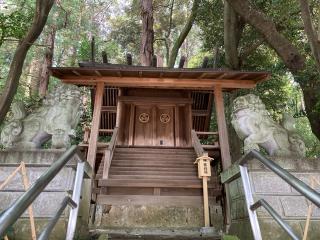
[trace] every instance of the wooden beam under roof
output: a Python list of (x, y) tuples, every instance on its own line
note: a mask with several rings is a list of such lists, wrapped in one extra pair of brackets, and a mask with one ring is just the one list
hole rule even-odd
[(73, 77), (60, 78), (65, 83), (83, 85), (95, 85), (102, 82), (109, 86), (120, 87), (132, 87), (136, 88), (139, 87), (143, 88), (182, 89), (205, 89), (203, 90), (213, 89), (215, 85), (220, 85), (224, 89), (242, 89), (253, 88), (256, 86), (256, 82), (252, 80), (244, 80), (222, 79), (188, 79), (182, 78), (178, 79), (172, 78), (153, 78), (121, 77), (123, 78), (115, 77), (100, 77), (82, 76), (81, 79)]

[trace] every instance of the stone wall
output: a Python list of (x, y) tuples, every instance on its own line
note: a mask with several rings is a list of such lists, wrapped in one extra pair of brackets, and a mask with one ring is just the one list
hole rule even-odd
[[(161, 228), (178, 229), (182, 228), (186, 229), (191, 228), (200, 228), (204, 226), (204, 220), (202, 196), (154, 196), (150, 196), (142, 196), (145, 200), (143, 204), (136, 202), (136, 198), (143, 199), (139, 196), (123, 196), (128, 198), (127, 201), (109, 201), (110, 204), (106, 205), (98, 202), (96, 209), (95, 220), (94, 227), (101, 229), (124, 228)], [(209, 198), (210, 218), (211, 223), (217, 232), (223, 231), (223, 217), (221, 205), (217, 204), (214, 197)], [(185, 198), (189, 199), (188, 204)]]
[[(34, 202), (33, 207), (33, 211), (36, 218), (36, 226), (38, 235), (47, 223), (49, 218), (55, 215), (63, 199), (73, 187), (76, 163), (76, 159), (72, 159), (60, 172), (45, 189)], [(64, 151), (62, 150), (34, 150), (26, 151), (8, 150), (0, 151), (0, 183), (2, 183), (16, 168), (20, 163), (20, 161), (24, 161), (26, 165), (28, 178), (31, 184), (35, 182), (38, 177), (42, 175), (53, 162), (55, 162)], [(24, 192), (24, 188), (20, 171), (5, 188), (0, 193), (0, 210), (4, 210), (8, 207)], [(31, 239), (30, 226), (28, 219), (28, 214), (26, 211), (14, 226), (14, 235), (13, 239)], [(63, 239), (66, 232), (67, 219), (64, 217), (68, 216), (68, 210), (66, 210), (56, 227), (52, 235), (52, 239)]]
[[(283, 219), (287, 221), (297, 235), (302, 238), (305, 224), (308, 206), (308, 201), (274, 173), (268, 170), (257, 160), (251, 160), (248, 165), (250, 181), (255, 201), (263, 198), (272, 206)], [(253, 239), (252, 236), (250, 224), (246, 207), (242, 183), (239, 172), (239, 166), (235, 164), (222, 174), (222, 182), (229, 182), (229, 188), (228, 193), (230, 200), (231, 217), (232, 223), (230, 227), (230, 233), (238, 236), (242, 239)], [(304, 182), (309, 185), (312, 177), (320, 180), (320, 159), (298, 159), (270, 158), (282, 167)], [(263, 237), (263, 239), (290, 239), (288, 235), (281, 228), (270, 216), (263, 208), (259, 208), (257, 212), (258, 217)], [(320, 233), (320, 210), (314, 207), (311, 224), (308, 233), (308, 239), (319, 239)], [(320, 186), (316, 186), (315, 189), (320, 192)]]

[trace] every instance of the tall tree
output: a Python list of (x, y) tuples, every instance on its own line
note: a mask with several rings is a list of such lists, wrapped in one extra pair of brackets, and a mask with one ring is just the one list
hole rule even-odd
[(189, 33), (192, 27), (194, 22), (197, 15), (198, 10), (199, 6), (200, 0), (194, 0), (190, 15), (188, 18), (186, 23), (181, 32), (179, 36), (176, 40), (172, 48), (168, 64), (168, 67), (174, 67), (175, 62), (178, 55), (179, 50), (181, 46), (185, 40)]
[(19, 84), (19, 80), (21, 75), (24, 62), (28, 51), (31, 45), (34, 43), (41, 33), (45, 25), (50, 11), (54, 3), (54, 0), (37, 0), (36, 3), (34, 18), (30, 28), (20, 42), (17, 47), (10, 65), (10, 69), (9, 72), (4, 89), (0, 96), (0, 123), (3, 121), (10, 107)]
[(152, 62), (152, 57), (154, 53), (153, 44), (154, 40), (153, 21), (154, 23), (153, 14), (153, 5), (152, 0), (141, 0), (141, 12), (142, 22), (141, 43), (141, 47), (140, 54), (141, 64), (144, 66), (150, 66)]
[(254, 27), (261, 35), (271, 48), (273, 48), (293, 75), (296, 81), (300, 84), (303, 94), (306, 107), (307, 116), (311, 126), (312, 131), (320, 140), (320, 82), (319, 51), (319, 43), (316, 39), (316, 35), (314, 27), (311, 20), (311, 16), (309, 9), (308, 1), (304, 0), (299, 1), (304, 25), (304, 29), (308, 38), (310, 47), (312, 51), (312, 57), (316, 63), (313, 68), (311, 60), (306, 65), (306, 58), (291, 41), (278, 30), (273, 20), (254, 6), (247, 0), (227, 0), (234, 10), (248, 23)]
[(241, 18), (237, 15), (230, 5), (225, 0), (224, 5), (224, 40), (225, 54), (226, 62), (229, 68), (236, 70), (238, 70), (240, 67), (239, 50), (238, 50), (240, 38), (241, 38), (242, 31), (244, 27), (244, 23)]
[(48, 87), (49, 80), (50, 76), (49, 69), (52, 65), (54, 52), (55, 39), (56, 35), (56, 28), (57, 27), (53, 26), (52, 27), (48, 34), (46, 43), (47, 47), (45, 53), (44, 60), (41, 67), (39, 79), (39, 96), (43, 98), (46, 94)]

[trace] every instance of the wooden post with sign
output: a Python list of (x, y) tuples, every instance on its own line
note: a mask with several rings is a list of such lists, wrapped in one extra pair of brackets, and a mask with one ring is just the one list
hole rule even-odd
[(205, 227), (209, 227), (210, 225), (209, 211), (208, 196), (208, 187), (207, 183), (211, 174), (211, 168), (210, 163), (213, 159), (209, 157), (204, 155), (196, 159), (195, 164), (198, 164), (198, 177), (203, 180), (203, 188), (204, 208), (204, 213)]

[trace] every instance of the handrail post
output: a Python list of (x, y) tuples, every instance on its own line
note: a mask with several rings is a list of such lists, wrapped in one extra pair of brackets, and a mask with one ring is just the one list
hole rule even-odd
[(77, 162), (77, 167), (75, 179), (73, 192), (72, 196), (72, 200), (76, 203), (76, 207), (71, 209), (69, 216), (68, 226), (67, 229), (66, 240), (73, 240), (75, 232), (77, 220), (77, 216), (78, 216), (80, 202), (81, 192), (84, 174), (85, 162), (79, 162), (78, 164)]
[(55, 215), (50, 221), (38, 238), (38, 240), (45, 240), (49, 239), (49, 237), (52, 231), (59, 219), (68, 204), (72, 206), (74, 208), (76, 207), (76, 203), (73, 202), (69, 196), (66, 196), (63, 200), (59, 209)]
[(262, 237), (260, 228), (256, 212), (252, 210), (251, 209), (251, 205), (255, 204), (254, 203), (251, 186), (249, 177), (247, 167), (246, 165), (243, 166), (239, 165), (240, 169), (241, 177), (243, 185), (248, 213), (251, 225), (253, 235), (255, 240), (262, 240)]
[(288, 234), (293, 240), (299, 240), (299, 236), (298, 238), (291, 228), (281, 217), (264, 199), (261, 199), (255, 203), (250, 206), (251, 210), (254, 211), (260, 207), (264, 207), (265, 209), (273, 218)]

